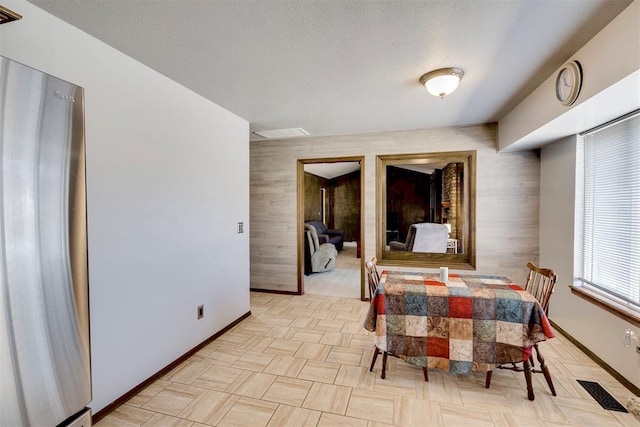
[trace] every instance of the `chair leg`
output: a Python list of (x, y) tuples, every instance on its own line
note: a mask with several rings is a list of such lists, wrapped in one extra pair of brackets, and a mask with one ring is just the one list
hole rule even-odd
[(553, 396), (557, 395), (553, 384), (549, 370), (547, 366), (542, 366), (541, 368), (544, 376), (550, 389)]
[(383, 354), (383, 363), (381, 377), (383, 379), (385, 379), (386, 375), (386, 365), (388, 352), (387, 354), (386, 350)]
[(486, 372), (485, 387), (485, 388), (489, 388), (492, 376), (492, 370)]
[(374, 352), (370, 368), (370, 372), (373, 371), (374, 366), (378, 356), (380, 352), (378, 348), (374, 346)]
[(556, 396), (556, 392), (553, 384), (549, 370), (545, 363), (545, 360), (543, 356), (540, 352), (537, 345), (535, 343), (534, 347), (538, 361), (540, 365), (540, 368), (551, 391), (553, 396)]
[(533, 390), (532, 381), (532, 375), (530, 362), (526, 359), (523, 363), (523, 366), (525, 377), (527, 387), (528, 397), (529, 400), (533, 401), (535, 398)]
[[(388, 352), (384, 352), (383, 355), (383, 362), (382, 367), (381, 378), (384, 379), (386, 378), (386, 364), (387, 360)], [(378, 356), (381, 352), (377, 347), (374, 347), (374, 352), (372, 360), (369, 371), (373, 371), (374, 366)], [(428, 372), (426, 367), (423, 367), (423, 374), (426, 382), (428, 382)]]

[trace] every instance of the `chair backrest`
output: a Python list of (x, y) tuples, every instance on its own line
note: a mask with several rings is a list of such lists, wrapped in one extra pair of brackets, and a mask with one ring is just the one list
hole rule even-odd
[(548, 314), (549, 301), (552, 293), (553, 293), (557, 278), (556, 273), (550, 269), (540, 268), (528, 261), (527, 266), (529, 270), (525, 287), (525, 290), (534, 296), (538, 301), (544, 311)]
[(371, 260), (366, 262), (365, 265), (367, 272), (368, 283), (369, 287), (370, 299), (373, 300), (373, 296), (378, 285), (379, 284), (380, 276), (377, 270), (377, 260), (375, 256)]
[(412, 252), (439, 253), (446, 253), (447, 247), (448, 229), (445, 224), (433, 223), (419, 223), (417, 224), (413, 224), (411, 227), (415, 228), (415, 239), (412, 246)]
[(407, 251), (411, 252), (413, 248), (414, 243), (416, 234), (416, 230), (415, 225), (411, 225), (408, 230), (407, 235), (405, 242), (404, 250)]
[(325, 234), (326, 228), (327, 228), (325, 224), (321, 221), (317, 220), (307, 220), (309, 221), (305, 221), (305, 225), (309, 225), (313, 226), (317, 233), (318, 234)]
[(316, 230), (313, 225), (305, 224), (305, 230), (307, 237), (309, 247), (310, 251), (310, 255), (313, 255), (320, 247), (318, 235)]

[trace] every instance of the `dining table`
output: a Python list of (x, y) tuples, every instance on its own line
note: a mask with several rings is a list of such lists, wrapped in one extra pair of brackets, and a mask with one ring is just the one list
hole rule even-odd
[(363, 326), (375, 334), (374, 343), (378, 349), (419, 367), (442, 369), (454, 374), (464, 374), (474, 371), (491, 371), (496, 365), (528, 361), (532, 354), (532, 345), (556, 336), (546, 315), (536, 298), (505, 276), (477, 274), (449, 274), (447, 280), (441, 281), (438, 273), (395, 271), (384, 270), (381, 274), (378, 286), (374, 294)]

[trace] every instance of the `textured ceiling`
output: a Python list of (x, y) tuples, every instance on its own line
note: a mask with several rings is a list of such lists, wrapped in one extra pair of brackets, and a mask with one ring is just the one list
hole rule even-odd
[(304, 171), (327, 179), (332, 179), (361, 169), (359, 162), (335, 162), (333, 163), (309, 163), (304, 165)]
[[(29, 0), (35, 4), (251, 122), (252, 130), (302, 127), (313, 136), (476, 124), (497, 121), (512, 109), (631, 2), (627, 0), (543, 0), (346, 1), (116, 0)], [(417, 80), (424, 72), (447, 66), (464, 68), (465, 75), (457, 91), (442, 100), (428, 94)]]

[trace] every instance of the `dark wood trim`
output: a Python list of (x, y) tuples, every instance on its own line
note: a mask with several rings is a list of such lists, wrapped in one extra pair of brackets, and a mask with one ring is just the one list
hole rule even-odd
[(304, 293), (304, 244), (306, 243), (304, 240), (304, 205), (305, 201), (304, 178), (304, 161), (300, 160), (297, 161), (296, 190), (296, 230), (297, 252), (297, 291), (300, 296)]
[(361, 291), (361, 301), (365, 301), (369, 299), (366, 298), (365, 283), (365, 260), (364, 256), (365, 252), (365, 196), (366, 192), (365, 179), (365, 159), (362, 155), (360, 162), (360, 238), (360, 275), (361, 281), (360, 285)]
[(640, 327), (640, 317), (635, 313), (620, 304), (616, 304), (612, 301), (606, 299), (602, 297), (597, 293), (581, 286), (570, 286), (571, 292), (575, 295), (587, 301), (596, 305), (614, 315), (632, 324), (637, 327)]
[(625, 387), (632, 392), (636, 396), (640, 396), (640, 389), (624, 377), (585, 346), (560, 327), (554, 322), (550, 321), (553, 327), (586, 355), (607, 372), (611, 375)]
[(253, 292), (271, 293), (275, 294), (294, 295), (301, 295), (298, 291), (294, 291), (274, 290), (268, 289), (250, 288), (250, 291)]
[(187, 352), (135, 387), (121, 396), (99, 411), (92, 415), (92, 423), (95, 424), (118, 407), (125, 403), (158, 379), (162, 377), (213, 341), (251, 315), (251, 311), (249, 311), (228, 325)]

